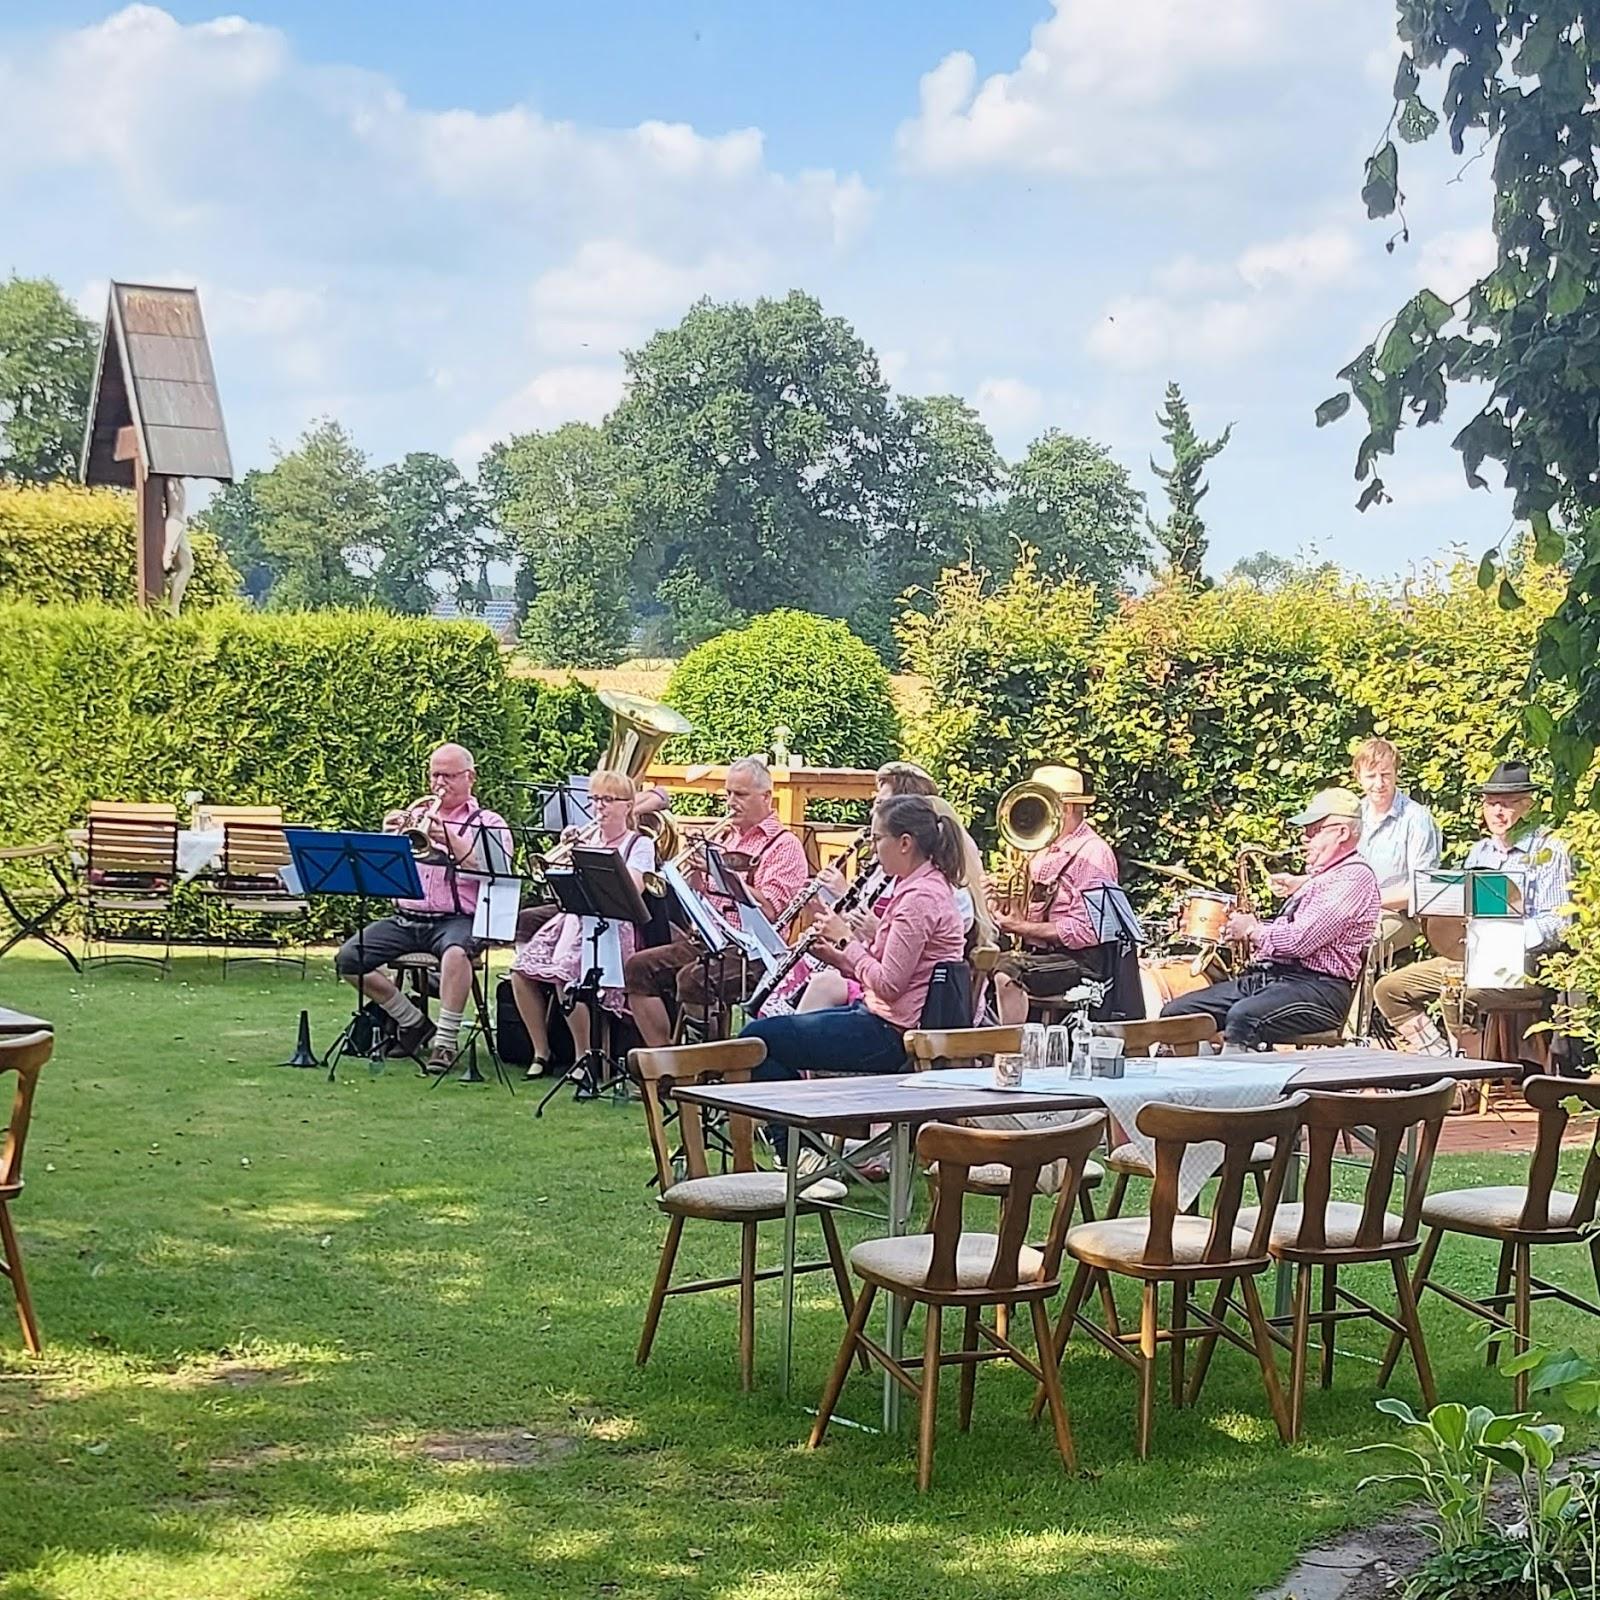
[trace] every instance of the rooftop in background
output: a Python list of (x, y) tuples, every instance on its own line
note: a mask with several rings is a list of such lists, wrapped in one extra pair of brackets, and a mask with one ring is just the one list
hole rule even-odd
[(81, 465), (82, 481), (92, 485), (134, 487), (134, 461), (116, 456), (120, 429), (133, 427), (147, 474), (232, 482), (233, 472), (210, 351), (196, 290), (115, 282), (111, 284)]
[(443, 596), (436, 601), (428, 616), (435, 620), (480, 622), (487, 626), (503, 644), (512, 642), (516, 636), (515, 602), (512, 598), (492, 599), (481, 604), (462, 608), (452, 596)]

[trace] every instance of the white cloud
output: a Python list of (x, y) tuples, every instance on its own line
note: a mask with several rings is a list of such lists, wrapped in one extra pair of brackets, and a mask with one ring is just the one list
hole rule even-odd
[(1329, 226), (1249, 247), (1237, 258), (1236, 272), (1248, 287), (1258, 290), (1280, 283), (1291, 283), (1304, 291), (1348, 284), (1358, 271), (1360, 258), (1357, 240), (1348, 230), (1335, 226)]
[(1005, 434), (1027, 428), (1042, 415), (1044, 396), (1039, 388), (1015, 377), (990, 377), (981, 381), (976, 389), (975, 406), (993, 432)]
[(1420, 282), (1450, 301), (1456, 299), (1482, 277), (1492, 271), (1497, 263), (1497, 244), (1492, 230), (1486, 226), (1443, 232), (1424, 241), (1418, 259), (1417, 269)]
[(1037, 25), (1017, 66), (979, 80), (976, 61), (965, 51), (953, 52), (920, 79), (918, 115), (899, 128), (896, 145), (903, 162), (914, 171), (945, 172), (995, 167), (1086, 175), (1202, 168), (1216, 164), (1229, 142), (1214, 92), (1204, 122), (1186, 113), (1184, 98), (1200, 84), (1214, 91), (1221, 79), (1247, 74), (1301, 46), (1307, 32), (1331, 12), (1329, 0), (1070, 0), (1054, 0), (1054, 14)]
[(551, 429), (569, 421), (599, 423), (621, 398), (625, 384), (621, 363), (601, 364), (567, 364), (545, 369), (510, 396), (498, 403), (482, 423), (462, 434), (453, 444), (451, 453), (463, 466), (472, 467), (491, 445), (514, 434)]

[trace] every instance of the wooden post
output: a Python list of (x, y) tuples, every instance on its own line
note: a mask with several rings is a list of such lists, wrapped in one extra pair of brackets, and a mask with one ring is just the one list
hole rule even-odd
[(135, 509), (135, 595), (139, 604), (147, 607), (161, 604), (165, 591), (165, 476), (148, 473), (132, 425), (118, 429), (114, 453), (115, 460), (132, 460), (134, 475)]

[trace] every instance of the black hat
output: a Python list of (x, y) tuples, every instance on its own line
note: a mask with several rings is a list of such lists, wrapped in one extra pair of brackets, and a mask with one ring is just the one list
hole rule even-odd
[(1486, 782), (1479, 786), (1478, 792), (1481, 797), (1521, 795), (1536, 792), (1528, 766), (1522, 762), (1500, 762), (1495, 768)]

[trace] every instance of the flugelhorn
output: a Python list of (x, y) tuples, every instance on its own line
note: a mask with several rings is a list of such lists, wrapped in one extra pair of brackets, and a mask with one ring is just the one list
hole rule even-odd
[(439, 795), (431, 794), (420, 798), (407, 807), (385, 814), (381, 831), (405, 837), (413, 855), (419, 862), (442, 859), (440, 852), (430, 833), (430, 827), (437, 819), (442, 803)]

